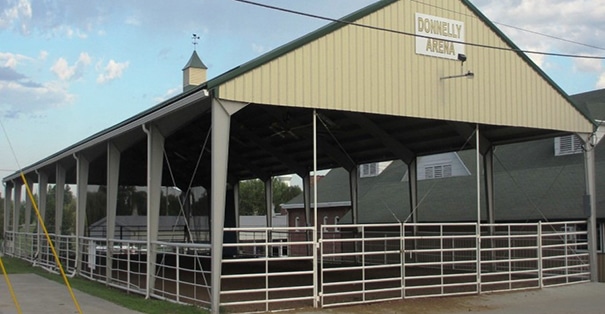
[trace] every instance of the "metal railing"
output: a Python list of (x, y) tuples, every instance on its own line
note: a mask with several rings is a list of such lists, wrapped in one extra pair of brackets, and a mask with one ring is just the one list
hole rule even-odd
[[(586, 225), (585, 221), (548, 223), (482, 224), (470, 223), (428, 224), (323, 225), (318, 231), (318, 243), (313, 242), (314, 227), (276, 228), (226, 228), (221, 279), (221, 306), (229, 311), (260, 312), (313, 306), (316, 302), (322, 307), (414, 298), (518, 290), (570, 284), (589, 281), (590, 273)], [(148, 253), (154, 253), (155, 280), (149, 295), (179, 303), (193, 304), (210, 308), (211, 246), (207, 243), (180, 243), (156, 241), (148, 249), (146, 241), (132, 240), (114, 240), (109, 242), (104, 238), (81, 237), (50, 235), (66, 273), (74, 274), (134, 293), (146, 294)], [(5, 254), (23, 259), (52, 271), (58, 269), (45, 237), (35, 233), (6, 232), (3, 244)]]
[[(313, 305), (314, 295), (314, 288), (313, 281), (314, 269), (313, 242), (312, 237), (313, 227), (284, 228), (224, 228), (226, 233), (232, 232), (235, 236), (230, 238), (239, 240), (231, 243), (224, 243), (224, 256), (230, 256), (223, 259), (223, 265), (221, 297), (221, 306), (229, 310), (251, 312), (257, 311), (264, 312), (279, 309), (289, 309)], [(254, 241), (241, 240), (240, 233), (248, 235), (242, 239), (258, 239)]]
[(536, 288), (590, 281), (590, 269), (587, 250), (586, 221), (569, 222), (512, 224), (480, 224), (472, 223), (426, 224), (324, 225), (320, 231), (321, 305), (324, 307), (399, 299), (435, 296), (445, 296)]

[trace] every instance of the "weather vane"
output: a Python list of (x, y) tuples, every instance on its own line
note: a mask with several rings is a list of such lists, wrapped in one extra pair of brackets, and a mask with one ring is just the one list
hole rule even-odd
[(194, 33), (192, 36), (192, 42), (194, 46), (194, 50), (196, 50), (197, 45), (200, 38), (197, 34)]

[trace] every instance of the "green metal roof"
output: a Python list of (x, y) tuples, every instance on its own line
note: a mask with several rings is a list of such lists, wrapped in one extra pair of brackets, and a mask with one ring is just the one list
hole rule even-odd
[(184, 70), (188, 68), (194, 68), (207, 69), (207, 68), (203, 62), (201, 60), (198, 55), (196, 51), (194, 50), (188, 62), (184, 67), (183, 70)]

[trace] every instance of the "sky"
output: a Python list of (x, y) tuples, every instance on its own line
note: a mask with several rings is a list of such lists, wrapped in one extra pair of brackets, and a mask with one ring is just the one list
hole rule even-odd
[[(231, 0), (86, 0), (0, 0), (0, 142), (0, 177), (4, 177), (176, 95), (182, 91), (182, 69), (193, 51), (192, 34), (198, 34), (197, 52), (208, 67), (208, 78), (214, 77), (324, 25), (326, 21), (285, 13)], [(578, 55), (605, 56), (605, 0), (470, 0), (522, 49)], [(570, 95), (582, 92), (605, 88), (605, 60), (530, 55), (536, 64)], [(256, 0), (262, 3), (337, 19), (376, 1), (374, 0)]]

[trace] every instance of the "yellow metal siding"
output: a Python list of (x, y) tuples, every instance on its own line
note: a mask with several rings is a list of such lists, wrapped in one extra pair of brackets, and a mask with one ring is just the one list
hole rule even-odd
[[(464, 64), (464, 72), (471, 70), (476, 74), (474, 79), (459, 78), (440, 81), (440, 77), (461, 74), (461, 63), (457, 61), (415, 54), (415, 37), (349, 25), (324, 36), (219, 86), (220, 98), (248, 102), (314, 108), (344, 110), (498, 125), (510, 125), (581, 132), (592, 132), (592, 125), (528, 64), (514, 52), (470, 46), (465, 47), (468, 60)], [(465, 42), (507, 48), (503, 40), (458, 0), (431, 0), (424, 4), (412, 1), (399, 1), (361, 19), (357, 23), (410, 33), (415, 33), (415, 12), (465, 22)]]

